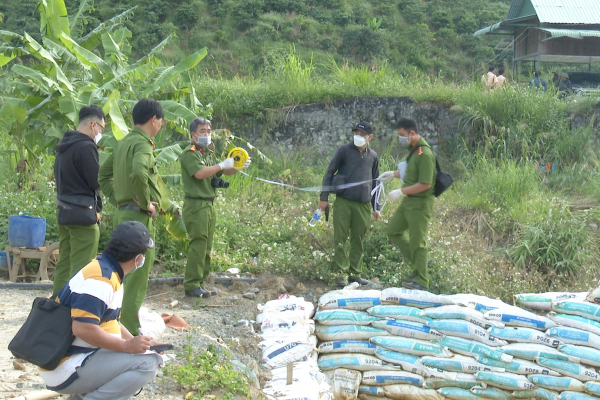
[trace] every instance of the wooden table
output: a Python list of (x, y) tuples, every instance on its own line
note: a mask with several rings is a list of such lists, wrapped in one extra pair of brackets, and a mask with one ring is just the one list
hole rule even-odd
[[(59, 250), (58, 252), (59, 243), (57, 242), (50, 244), (47, 241), (43, 247), (35, 248), (30, 248), (7, 246), (6, 250), (8, 265), (9, 278), (10, 282), (15, 282), (19, 279), (31, 279), (45, 281), (51, 280), (54, 272), (54, 268), (59, 257)], [(33, 275), (25, 273), (25, 259), (40, 259), (40, 265), (37, 274)], [(21, 268), (22, 274), (18, 275)], [(50, 275), (48, 271), (50, 268)]]

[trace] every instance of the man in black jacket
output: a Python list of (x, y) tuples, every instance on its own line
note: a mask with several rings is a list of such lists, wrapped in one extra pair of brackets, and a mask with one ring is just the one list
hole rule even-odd
[[(353, 142), (342, 145), (336, 150), (324, 177), (322, 184), (324, 188), (360, 182), (366, 182), (363, 184), (335, 191), (336, 195), (333, 210), (334, 242), (334, 271), (338, 276), (335, 283), (339, 286), (345, 286), (347, 282), (346, 278), (350, 275), (348, 280), (364, 285), (369, 282), (362, 278), (363, 240), (371, 221), (371, 206), (375, 220), (380, 219), (380, 212), (374, 198), (371, 193), (379, 173), (378, 154), (367, 146), (373, 136), (373, 129), (368, 123), (362, 122), (353, 127)], [(325, 190), (320, 195), (319, 209), (325, 210), (329, 205), (328, 201), (329, 191)], [(348, 236), (350, 236), (350, 248), (348, 251), (347, 244)]]
[(79, 113), (79, 124), (76, 131), (66, 132), (62, 140), (58, 143), (54, 167), (54, 172), (56, 180), (58, 211), (59, 251), (60, 257), (57, 263), (54, 278), (53, 292), (57, 293), (76, 273), (96, 257), (98, 248), (100, 213), (102, 209), (102, 201), (98, 192), (100, 188), (98, 180), (99, 161), (97, 147), (97, 143), (100, 139), (105, 128), (106, 118), (101, 108), (95, 105), (82, 107)]

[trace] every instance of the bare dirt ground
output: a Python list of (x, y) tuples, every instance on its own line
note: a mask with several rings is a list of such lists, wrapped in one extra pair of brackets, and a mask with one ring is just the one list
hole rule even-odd
[[(253, 285), (237, 282), (229, 286), (209, 285), (219, 293), (210, 299), (194, 299), (184, 296), (183, 286), (156, 285), (149, 288), (144, 306), (154, 312), (180, 315), (192, 328), (191, 332), (179, 332), (168, 327), (161, 337), (160, 341), (174, 344), (175, 348), (165, 353), (175, 359), (171, 362), (176, 362), (184, 346), (189, 344), (199, 351), (204, 351), (209, 343), (218, 343), (229, 348), (248, 379), (252, 393), (252, 398), (258, 398), (258, 392), (261, 384), (268, 379), (268, 373), (261, 368), (261, 352), (258, 346), (260, 338), (251, 328), (237, 322), (243, 320), (254, 320), (259, 312), (257, 306), (286, 293), (304, 297), (308, 301), (316, 302), (319, 296), (330, 289), (324, 284), (301, 282), (293, 278), (276, 277), (264, 274)], [(34, 290), (0, 289), (0, 399), (9, 398), (46, 389), (37, 372), (37, 367), (21, 360), (16, 360), (7, 349), (8, 344), (25, 320), (35, 297), (51, 295), (50, 291)], [(159, 399), (183, 399), (188, 391), (180, 387), (160, 371), (158, 377), (135, 398), (140, 400)], [(252, 300), (243, 296), (249, 293), (254, 293), (256, 297)], [(179, 304), (172, 308), (168, 307), (176, 299)]]

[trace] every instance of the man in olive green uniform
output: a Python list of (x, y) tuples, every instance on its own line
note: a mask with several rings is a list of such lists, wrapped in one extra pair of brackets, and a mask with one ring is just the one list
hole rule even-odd
[[(118, 208), (113, 221), (114, 228), (125, 221), (138, 221), (145, 225), (153, 238), (155, 235), (154, 220), (159, 209), (169, 210), (172, 206), (168, 199), (159, 189), (159, 177), (153, 154), (154, 143), (152, 139), (161, 129), (164, 112), (159, 102), (149, 99), (141, 99), (133, 108), (132, 114), (135, 127), (129, 134), (118, 143), (113, 152), (102, 165), (99, 171), (99, 182), (104, 195)], [(126, 276), (124, 282), (124, 295), (121, 313), (121, 323), (134, 335), (139, 335), (139, 323), (138, 312), (146, 294), (149, 274), (155, 260), (155, 249), (147, 249), (144, 265)]]
[(388, 197), (392, 200), (404, 197), (400, 205), (388, 223), (388, 235), (392, 243), (399, 248), (405, 260), (411, 267), (412, 271), (407, 282), (403, 282), (402, 286), (409, 289), (428, 290), (430, 282), (428, 272), (428, 265), (426, 239), (429, 223), (432, 215), (434, 203), (434, 187), (436, 176), (436, 160), (428, 144), (417, 132), (417, 126), (414, 120), (406, 118), (402, 118), (395, 124), (401, 146), (409, 148), (409, 155), (406, 161), (400, 163), (398, 170), (386, 172), (379, 177), (380, 181), (386, 182), (395, 177), (402, 179), (403, 188), (391, 191)]
[[(371, 210), (373, 210), (373, 216), (377, 221), (380, 217), (379, 205), (375, 203), (375, 196), (371, 194), (372, 188), (377, 184), (376, 179), (379, 174), (379, 165), (377, 153), (368, 147), (368, 142), (373, 138), (373, 130), (369, 123), (362, 122), (353, 127), (353, 142), (342, 145), (336, 151), (325, 174), (322, 185), (325, 188), (360, 182), (366, 183), (336, 191), (336, 198), (333, 209), (334, 245), (334, 272), (338, 275), (336, 279), (336, 285), (342, 287), (348, 282), (357, 282), (363, 286), (370, 282), (362, 277), (363, 241), (371, 221)], [(323, 190), (320, 195), (319, 209), (324, 210), (329, 206), (328, 199), (330, 190)], [(350, 236), (350, 250), (346, 244)]]
[[(216, 217), (214, 206), (217, 188), (226, 188), (227, 183), (220, 178), (223, 175), (232, 175), (236, 173), (233, 158), (228, 158), (218, 164), (214, 163), (214, 148), (211, 144), (211, 125), (209, 120), (202, 118), (195, 118), (190, 125), (190, 136), (192, 143), (179, 157), (181, 167), (185, 198), (183, 209), (183, 219), (190, 240), (185, 273), (184, 286), (185, 295), (193, 297), (207, 297), (217, 293), (207, 290), (203, 287), (210, 273), (210, 256), (215, 227)], [(249, 167), (249, 159), (242, 168)]]

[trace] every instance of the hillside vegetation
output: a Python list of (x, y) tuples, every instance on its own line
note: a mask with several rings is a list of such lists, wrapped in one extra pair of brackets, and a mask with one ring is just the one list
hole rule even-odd
[[(100, 23), (136, 5), (135, 16), (125, 24), (133, 33), (131, 40), (134, 57), (144, 54), (174, 31), (178, 37), (163, 52), (167, 59), (181, 59), (183, 55), (205, 46), (209, 48), (209, 56), (201, 66), (211, 76), (260, 75), (273, 58), (287, 52), (293, 43), (298, 54), (307, 62), (314, 53), (314, 64), (328, 63), (331, 54), (339, 63), (344, 60), (357, 65), (380, 66), (387, 62), (391, 68), (399, 72), (418, 70), (430, 74), (466, 80), (496, 56), (493, 47), (498, 38), (473, 38), (472, 33), (476, 30), (505, 18), (511, 0), (469, 0), (466, 8), (466, 2), (451, 0), (169, 0), (84, 0), (90, 7), (79, 27), (83, 35)], [(0, 12), (5, 17), (0, 29), (21, 33), (26, 31), (39, 40), (39, 18), (35, 10), (39, 0), (5, 0), (0, 3)], [(80, 8), (80, 0), (66, 0), (70, 15)], [(501, 61), (506, 54), (494, 61)]]

